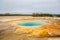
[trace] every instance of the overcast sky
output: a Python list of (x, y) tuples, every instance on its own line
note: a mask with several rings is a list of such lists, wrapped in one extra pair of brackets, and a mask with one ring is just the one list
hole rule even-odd
[(9, 12), (14, 13), (14, 12), (27, 13), (39, 12), (40, 13), (41, 12), (46, 13), (59, 14), (60, 14), (60, 0), (0, 0), (0, 13)]

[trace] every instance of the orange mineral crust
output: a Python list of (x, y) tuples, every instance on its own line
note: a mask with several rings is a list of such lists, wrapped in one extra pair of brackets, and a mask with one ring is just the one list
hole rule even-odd
[[(7, 23), (15, 25), (15, 33), (20, 34), (26, 34), (32, 37), (55, 37), (60, 36), (60, 25), (57, 23), (53, 21), (48, 20), (50, 21), (41, 21), (47, 23), (41, 26), (31, 27), (24, 26), (26, 27), (18, 25), (16, 25), (16, 23), (21, 22), (26, 22), (22, 20), (15, 20), (13, 21), (8, 21)], [(39, 20), (39, 22), (40, 22), (40, 21)]]
[(24, 27), (26, 28), (20, 27), (16, 27), (16, 32), (19, 33), (29, 33), (27, 34), (33, 37), (53, 37), (60, 36), (60, 27), (59, 26), (55, 27), (57, 26), (51, 26), (54, 24), (50, 25), (45, 25), (41, 27), (39, 27), (33, 28), (35, 29)]
[(35, 37), (54, 37), (52, 36), (56, 37), (54, 36), (60, 36), (60, 29), (58, 25), (56, 28), (55, 24), (53, 27), (53, 23), (52, 25), (47, 25), (40, 27), (35, 28), (32, 32), (31, 35)]

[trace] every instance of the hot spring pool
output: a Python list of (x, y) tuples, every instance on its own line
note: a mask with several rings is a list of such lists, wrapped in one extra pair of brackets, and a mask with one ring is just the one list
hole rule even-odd
[(40, 26), (44, 24), (44, 22), (21, 22), (17, 23), (19, 26)]

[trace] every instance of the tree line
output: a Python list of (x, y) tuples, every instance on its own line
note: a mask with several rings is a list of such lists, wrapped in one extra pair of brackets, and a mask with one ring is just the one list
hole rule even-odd
[(55, 17), (53, 16), (57, 17), (60, 17), (60, 14), (55, 14), (43, 13), (38, 13), (26, 14), (14, 14), (6, 13), (4, 14), (0, 14), (0, 16), (28, 16), (39, 17)]

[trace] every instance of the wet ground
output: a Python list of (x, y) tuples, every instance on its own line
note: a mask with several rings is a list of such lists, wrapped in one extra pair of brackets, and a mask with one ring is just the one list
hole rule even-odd
[[(21, 19), (22, 20), (24, 18), (24, 20), (30, 19), (31, 20), (33, 18), (35, 20), (37, 18), (30, 17), (26, 18), (28, 17), (23, 17), (24, 16), (20, 17), (16, 16), (15, 17), (11, 16), (12, 17), (0, 17), (0, 40), (60, 40), (60, 37), (46, 37), (40, 38), (42, 37), (39, 38), (35, 37), (31, 37), (26, 34), (16, 34), (14, 29), (11, 27), (15, 27), (13, 25), (7, 24), (6, 25), (5, 21), (11, 20), (14, 19), (12, 20)], [(43, 18), (38, 17), (37, 19), (39, 20), (40, 19), (44, 20), (45, 19), (49, 19), (47, 20), (52, 19), (50, 20), (55, 19), (57, 20), (58, 19), (60, 20), (60, 18), (56, 18), (54, 17), (55, 18), (47, 17), (49, 18), (45, 17), (47, 18), (41, 17)], [(57, 21), (57, 22), (58, 22), (59, 21)]]

